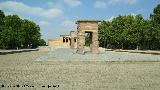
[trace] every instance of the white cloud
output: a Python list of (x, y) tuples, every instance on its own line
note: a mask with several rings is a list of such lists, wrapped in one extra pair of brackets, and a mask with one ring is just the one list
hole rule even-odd
[(62, 22), (61, 26), (62, 25), (65, 29), (74, 30), (76, 29), (76, 25), (74, 21), (70, 20), (64, 20), (66, 21)]
[(137, 0), (111, 0), (107, 3), (112, 4), (122, 3), (129, 4), (133, 4), (137, 3)]
[(107, 6), (119, 4), (119, 3), (133, 5), (131, 4), (135, 4), (139, 1), (137, 0), (107, 0), (109, 1), (105, 0), (107, 1), (96, 1), (94, 6), (96, 7), (94, 8), (106, 8)]
[(49, 1), (48, 3), (47, 1), (47, 5), (50, 7), (53, 7), (55, 4), (54, 3)]
[(105, 8), (107, 5), (105, 2), (101, 1), (96, 1), (95, 4), (95, 8)]
[(5, 11), (19, 14), (26, 15), (30, 15), (37, 16), (45, 18), (55, 18), (62, 15), (63, 11), (62, 13), (62, 10), (54, 8), (46, 9), (39, 7), (32, 7), (24, 4), (20, 2), (12, 1), (8, 1), (0, 3), (0, 9), (4, 10)]
[(80, 0), (64, 0), (64, 4), (65, 3), (71, 7), (76, 7), (83, 4), (82, 3)]
[(112, 16), (105, 21), (112, 21), (115, 17), (116, 16)]
[(142, 13), (146, 10), (144, 9), (140, 9), (135, 12), (137, 13)]
[(41, 27), (44, 27), (49, 26), (50, 23), (46, 21), (41, 21), (39, 22), (38, 22)]
[(58, 0), (58, 2), (54, 2), (52, 1), (53, 2), (50, 1), (46, 2), (46, 6), (49, 8), (56, 8), (63, 9), (64, 7), (63, 2), (62, 4), (61, 0)]
[(136, 16), (138, 14), (134, 13), (131, 13), (132, 16)]

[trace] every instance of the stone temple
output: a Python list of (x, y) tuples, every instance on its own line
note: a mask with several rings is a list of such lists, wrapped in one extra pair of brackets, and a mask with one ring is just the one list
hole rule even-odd
[(52, 46), (58, 48), (77, 48), (77, 32), (71, 31), (69, 35), (59, 35), (61, 36), (57, 39), (53, 40), (54, 39), (49, 39), (48, 42), (48, 46)]
[(90, 45), (90, 49), (92, 53), (97, 54), (99, 53), (98, 47), (99, 49), (98, 33), (98, 22), (101, 22), (97, 20), (79, 20), (76, 22), (77, 26), (77, 32), (72, 31), (71, 30), (70, 35), (60, 35), (59, 39), (53, 40), (49, 39), (48, 42), (48, 46), (53, 46), (59, 48), (68, 48), (77, 49), (77, 51), (76, 52), (80, 54), (84, 54), (85, 52), (84, 48), (85, 46), (85, 33), (90, 33), (90, 34), (92, 38), (92, 44)]

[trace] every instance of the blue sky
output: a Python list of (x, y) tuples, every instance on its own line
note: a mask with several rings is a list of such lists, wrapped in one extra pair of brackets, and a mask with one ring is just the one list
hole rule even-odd
[(149, 18), (150, 13), (152, 13), (154, 7), (158, 4), (160, 4), (160, 0), (0, 0), (0, 9), (4, 11), (6, 15), (15, 14), (19, 15), (20, 17), (24, 19), (28, 19), (33, 21), (40, 25), (41, 29), (42, 38), (46, 40), (51, 39), (55, 39), (59, 37), (59, 35), (65, 34), (69, 34), (70, 31), (76, 30), (76, 26), (75, 22), (78, 20), (85, 19), (104, 20), (109, 21), (113, 19), (115, 17), (119, 15), (132, 15), (141, 14), (143, 15), (145, 19)]

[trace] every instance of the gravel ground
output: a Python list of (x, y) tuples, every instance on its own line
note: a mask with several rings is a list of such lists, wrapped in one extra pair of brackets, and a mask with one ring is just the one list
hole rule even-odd
[[(72, 59), (69, 61), (65, 60), (57, 61), (59, 60), (45, 61), (36, 61), (38, 57), (44, 56), (42, 57), (47, 56), (51, 54), (53, 55), (53, 52), (35, 51), (34, 52), (30, 52), (18, 53), (14, 54), (0, 55), (0, 85), (4, 85), (5, 87), (0, 86), (0, 90), (155, 90), (159, 90), (160, 86), (160, 62), (108, 62), (101, 60), (103, 61), (75, 61)], [(26, 84), (35, 87), (7, 87), (10, 86), (18, 85), (18, 84), (21, 86)], [(47, 86), (48, 85), (59, 85), (59, 87), (51, 87), (48, 89), (48, 87), (42, 87), (43, 85)]]
[(46, 61), (61, 60), (67, 60), (84, 61), (88, 60), (95, 61), (160, 61), (160, 55), (142, 54), (138, 53), (120, 52), (110, 51), (102, 52), (99, 54), (92, 54), (87, 48), (86, 51), (85, 55), (76, 54), (75, 51), (72, 50), (67, 48), (61, 48), (51, 52), (44, 56), (42, 56), (36, 59), (38, 61)]

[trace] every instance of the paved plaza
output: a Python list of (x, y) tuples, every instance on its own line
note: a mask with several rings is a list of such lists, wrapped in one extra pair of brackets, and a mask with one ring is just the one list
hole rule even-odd
[(79, 61), (89, 61), (87, 60), (92, 61), (160, 61), (160, 55), (147, 54), (133, 53), (125, 52), (109, 51), (102, 51), (98, 54), (93, 54), (91, 53), (89, 48), (86, 48), (85, 50), (85, 54), (80, 54), (74, 53), (77, 51), (72, 49), (66, 48), (60, 48), (58, 49), (57, 49), (51, 52), (44, 56), (39, 57), (35, 60), (40, 61), (47, 61), (60, 60), (64, 61), (68, 60)]
[[(37, 51), (17, 53), (12, 54), (0, 55), (0, 85), (4, 84), (5, 88), (0, 86), (0, 90), (155, 90), (159, 90), (160, 86), (160, 62), (156, 61), (160, 57), (159, 55), (141, 54), (123, 52), (107, 51), (100, 54), (96, 58), (96, 54), (92, 55), (89, 51), (84, 55), (74, 54), (74, 51), (67, 49), (59, 49), (51, 51)], [(127, 62), (107, 62), (110, 60), (122, 60), (120, 59), (128, 60)], [(7, 87), (10, 86), (18, 85), (22, 86), (23, 85), (30, 85), (35, 87)], [(51, 87), (48, 89), (48, 87), (41, 87), (45, 85), (59, 85), (59, 87)], [(155, 62), (142, 62), (140, 59), (147, 60), (149, 58)], [(139, 62), (129, 62), (129, 60), (133, 60), (140, 60)], [(100, 56), (106, 56), (103, 58)], [(100, 60), (95, 60), (98, 59)], [(155, 57), (155, 61), (154, 60)]]

